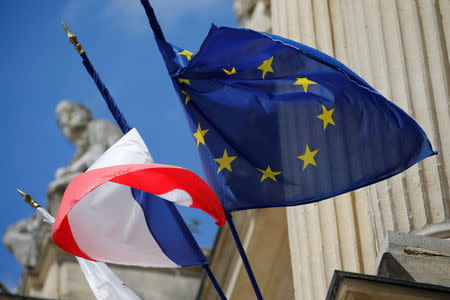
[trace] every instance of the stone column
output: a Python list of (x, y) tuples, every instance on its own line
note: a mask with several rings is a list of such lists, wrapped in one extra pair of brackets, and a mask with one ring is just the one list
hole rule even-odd
[(294, 284), (296, 299), (324, 299), (335, 269), (364, 273), (372, 272), (380, 245), (388, 231), (408, 232), (450, 239), (449, 201), (450, 157), (449, 73), (450, 41), (450, 1), (446, 0), (297, 0), (271, 0), (272, 33), (287, 37), (322, 51), (344, 63), (385, 96), (413, 116), (426, 132), (434, 148), (439, 151), (439, 155), (431, 157), (392, 178), (366, 188), (317, 203), (287, 209), (287, 214)]

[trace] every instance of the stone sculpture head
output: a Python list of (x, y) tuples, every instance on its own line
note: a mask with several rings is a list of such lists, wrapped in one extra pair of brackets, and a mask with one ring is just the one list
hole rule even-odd
[(88, 108), (80, 104), (65, 100), (60, 102), (57, 106), (56, 111), (57, 122), (63, 133), (68, 140), (75, 143), (81, 139), (83, 134), (86, 130), (89, 122), (92, 120), (92, 116)]

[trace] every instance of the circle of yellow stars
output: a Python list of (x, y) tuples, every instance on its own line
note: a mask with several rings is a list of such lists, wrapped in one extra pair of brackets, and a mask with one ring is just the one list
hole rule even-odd
[[(319, 150), (320, 149), (311, 150), (307, 144), (304, 153), (296, 157), (303, 161), (302, 172), (310, 165), (317, 167), (315, 157)], [(232, 172), (231, 164), (238, 156), (229, 156), (227, 151), (225, 148), (222, 157), (213, 159), (219, 164), (217, 173), (219, 173), (226, 169), (230, 172)], [(322, 113), (316, 116), (319, 119), (323, 121), (323, 129), (325, 130), (329, 124), (336, 126), (332, 117), (335, 108), (327, 109), (322, 103)], [(277, 176), (283, 173), (280, 171), (273, 171), (269, 165), (267, 165), (266, 169), (256, 169), (262, 173), (260, 183), (267, 179), (277, 182)], [(272, 56), (261, 63), (256, 69), (262, 71), (261, 74), (263, 81), (268, 73), (274, 73), (272, 65), (274, 57)], [(193, 135), (196, 138), (197, 149), (201, 143), (206, 147), (205, 136), (210, 129), (202, 129), (200, 123), (198, 123), (197, 130)], [(295, 86), (302, 85), (304, 93), (308, 93), (308, 89), (311, 85), (315, 85), (319, 84), (305, 77), (297, 78), (293, 85)], [(224, 73), (229, 76), (237, 73), (235, 66), (227, 69), (223, 68)], [(186, 56), (187, 60), (189, 61), (194, 53), (184, 50), (176, 54)], [(180, 92), (185, 95), (185, 106), (192, 99), (185, 89)], [(178, 78), (180, 85), (185, 84), (190, 86), (191, 84), (190, 79)]]

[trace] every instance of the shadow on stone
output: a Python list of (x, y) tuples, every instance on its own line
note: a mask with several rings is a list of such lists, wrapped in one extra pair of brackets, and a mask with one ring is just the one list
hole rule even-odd
[(397, 260), (392, 254), (388, 253), (384, 253), (379, 268), (378, 275), (384, 277), (394, 278), (414, 281), (414, 279), (402, 265)]

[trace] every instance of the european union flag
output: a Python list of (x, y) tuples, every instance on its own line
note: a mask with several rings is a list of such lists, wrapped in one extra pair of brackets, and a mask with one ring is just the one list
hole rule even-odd
[(404, 170), (428, 156), (435, 154), (424, 132), (414, 120), (394, 104), (386, 99), (363, 80), (341, 63), (318, 51), (287, 39), (246, 29), (213, 26), (197, 54), (172, 46), (156, 37), (176, 88), (186, 112), (207, 180), (228, 212), (246, 209), (298, 205), (317, 201), (363, 187), (390, 177)]

